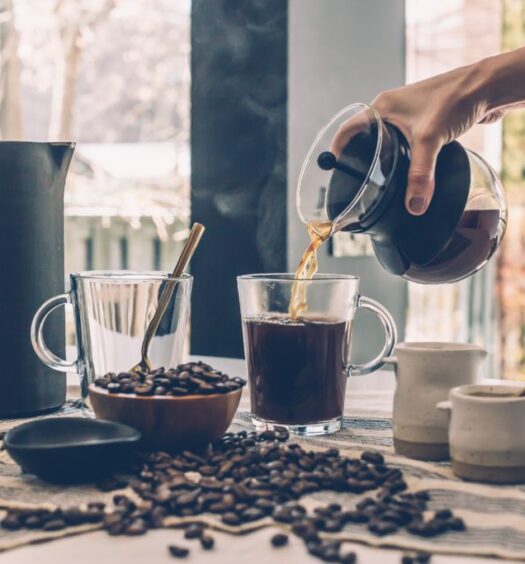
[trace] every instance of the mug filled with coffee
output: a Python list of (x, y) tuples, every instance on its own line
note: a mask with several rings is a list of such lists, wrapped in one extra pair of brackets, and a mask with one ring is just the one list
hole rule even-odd
[[(243, 329), (244, 344), (249, 380), (252, 420), (257, 429), (285, 426), (291, 432), (304, 435), (314, 435), (334, 432), (341, 428), (347, 376), (371, 373), (383, 366), (383, 361), (392, 351), (396, 341), (396, 328), (392, 316), (381, 304), (358, 294), (359, 278), (348, 275), (317, 274), (310, 279), (301, 279), (292, 274), (256, 274), (238, 277), (238, 283)], [(352, 325), (357, 307), (369, 309), (378, 316), (385, 330), (385, 343), (378, 356), (366, 364), (354, 365), (350, 363), (350, 350)]]

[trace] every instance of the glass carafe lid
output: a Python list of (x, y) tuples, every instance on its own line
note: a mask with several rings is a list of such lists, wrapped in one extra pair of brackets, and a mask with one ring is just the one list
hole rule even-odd
[[(399, 140), (383, 122), (374, 108), (362, 103), (357, 103), (343, 109), (321, 130), (308, 152), (300, 173), (296, 195), (296, 204), (299, 215), (304, 223), (329, 221), (333, 223), (332, 232), (345, 229), (364, 232), (383, 201), (382, 194), (394, 170), (399, 153)], [(338, 133), (339, 142), (335, 146), (334, 139)]]

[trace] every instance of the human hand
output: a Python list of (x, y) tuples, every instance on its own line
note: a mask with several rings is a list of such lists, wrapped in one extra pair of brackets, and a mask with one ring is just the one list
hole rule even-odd
[[(405, 202), (408, 211), (414, 215), (423, 215), (429, 207), (434, 191), (434, 175), (436, 160), (441, 147), (457, 138), (477, 123), (488, 123), (500, 118), (513, 105), (502, 105), (496, 108), (490, 103), (487, 94), (487, 77), (490, 73), (488, 66), (484, 61), (464, 67), (412, 84), (380, 93), (373, 101), (372, 105), (384, 120), (396, 126), (405, 136), (411, 147), (411, 158)], [(354, 119), (352, 118), (341, 126), (333, 141), (333, 147), (344, 148), (349, 141), (355, 128)]]

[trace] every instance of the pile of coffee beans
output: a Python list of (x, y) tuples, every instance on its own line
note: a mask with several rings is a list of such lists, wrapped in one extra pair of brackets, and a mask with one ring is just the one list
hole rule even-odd
[(244, 379), (237, 377), (232, 378), (204, 363), (199, 361), (182, 364), (175, 368), (166, 369), (162, 367), (147, 373), (139, 371), (135, 372), (122, 372), (118, 374), (111, 372), (95, 380), (95, 385), (112, 393), (134, 394), (140, 396), (173, 396), (178, 397), (192, 395), (201, 395), (222, 394), (238, 390), (247, 383)]
[[(386, 464), (382, 455), (376, 452), (364, 452), (359, 459), (342, 456), (336, 448), (319, 451), (308, 451), (298, 444), (289, 443), (287, 430), (279, 427), (276, 431), (227, 433), (203, 452), (184, 451), (174, 456), (162, 452), (148, 453), (140, 456), (129, 485), (140, 499), (139, 503), (124, 495), (115, 494), (111, 509), (94, 504), (72, 517), (68, 510), (57, 509), (49, 515), (37, 511), (30, 520), (31, 512), (10, 511), (1, 524), (7, 529), (59, 527), (86, 522), (101, 522), (104, 529), (111, 535), (142, 535), (149, 529), (161, 527), (166, 516), (196, 517), (207, 512), (219, 516), (223, 523), (234, 527), (267, 518), (284, 525), (303, 541), (309, 553), (325, 561), (355, 563), (355, 553), (341, 554), (341, 542), (326, 539), (326, 533), (339, 533), (348, 523), (367, 527), (372, 535), (383, 536), (403, 529), (414, 535), (428, 537), (465, 529), (465, 523), (446, 508), (429, 515), (427, 506), (430, 496), (426, 491), (409, 492), (401, 471)], [(335, 503), (319, 507), (310, 513), (298, 502), (302, 496), (324, 490), (356, 494), (375, 493), (362, 499), (350, 509)], [(213, 538), (205, 535), (203, 526), (190, 525), (186, 530), (186, 538), (199, 539), (203, 548), (213, 548)], [(276, 549), (284, 546), (288, 539), (276, 534), (271, 542)], [(185, 556), (187, 548), (169, 547), (170, 553), (175, 557)]]

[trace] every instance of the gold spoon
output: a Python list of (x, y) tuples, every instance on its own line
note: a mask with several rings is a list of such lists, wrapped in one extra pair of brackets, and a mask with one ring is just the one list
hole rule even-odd
[(151, 371), (152, 367), (148, 354), (151, 341), (157, 330), (163, 315), (174, 291), (175, 285), (172, 281), (178, 278), (182, 275), (195, 251), (205, 230), (204, 226), (196, 222), (192, 227), (191, 231), (175, 267), (164, 288), (158, 302), (157, 308), (152, 318), (147, 327), (142, 344), (141, 353), (142, 357), (140, 362), (129, 370), (132, 372), (147, 372)]

